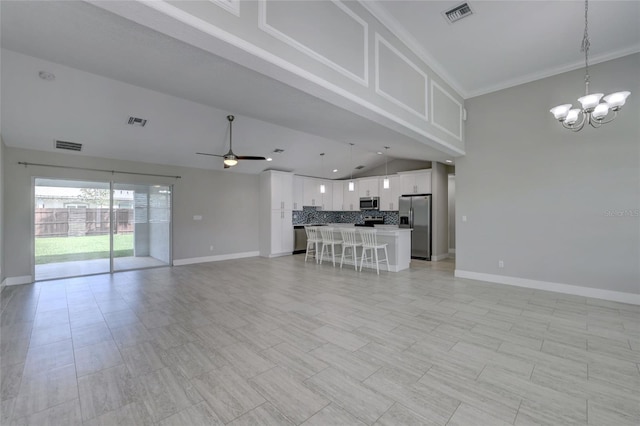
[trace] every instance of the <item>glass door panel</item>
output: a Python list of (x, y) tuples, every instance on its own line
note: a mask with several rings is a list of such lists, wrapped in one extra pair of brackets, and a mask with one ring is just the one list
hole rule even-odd
[(113, 187), (114, 225), (113, 237), (114, 253), (113, 265), (114, 271), (136, 269), (159, 266), (165, 266), (171, 264), (171, 187), (164, 185), (143, 185), (115, 183)]
[(42, 280), (110, 272), (110, 184), (105, 182), (79, 181), (35, 178), (34, 227), (35, 280)]

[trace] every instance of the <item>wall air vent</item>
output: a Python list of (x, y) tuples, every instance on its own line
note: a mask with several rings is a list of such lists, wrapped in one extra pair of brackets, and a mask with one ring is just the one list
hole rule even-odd
[(55, 142), (55, 148), (58, 149), (74, 151), (78, 152), (82, 150), (82, 144), (78, 143), (65, 141), (57, 140)]
[(473, 14), (473, 12), (467, 2), (465, 2), (447, 11), (443, 12), (443, 15), (449, 24), (453, 23)]
[(143, 127), (146, 125), (147, 121), (148, 120), (136, 117), (129, 117), (128, 124), (131, 125), (136, 126)]
[(360, 165), (354, 168), (357, 170), (360, 170), (364, 168), (366, 166), (362, 165)]

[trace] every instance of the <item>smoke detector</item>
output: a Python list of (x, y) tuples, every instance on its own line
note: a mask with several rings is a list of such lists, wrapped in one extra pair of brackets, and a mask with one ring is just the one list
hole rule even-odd
[(449, 10), (443, 12), (442, 14), (449, 24), (451, 24), (460, 20), (473, 14), (473, 12), (469, 4), (465, 2)]

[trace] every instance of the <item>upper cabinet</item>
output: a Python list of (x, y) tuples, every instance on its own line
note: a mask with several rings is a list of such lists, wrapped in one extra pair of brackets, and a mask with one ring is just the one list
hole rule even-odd
[(306, 206), (321, 207), (322, 201), (322, 195), (320, 191), (320, 179), (311, 178), (303, 178), (304, 182), (303, 187), (304, 192), (303, 197), (303, 205)]
[(359, 196), (359, 189), (358, 191), (359, 182), (355, 180), (353, 181), (354, 187), (354, 191), (349, 191), (349, 181), (343, 181), (343, 211), (360, 211)]
[(344, 205), (344, 181), (333, 181), (332, 195), (333, 201), (333, 211), (341, 211), (345, 210)]
[(384, 178), (379, 178), (379, 184), (380, 200), (379, 209), (382, 211), (397, 211), (399, 198), (401, 194), (400, 181), (400, 176), (394, 175), (389, 177), (389, 188), (385, 189), (383, 186), (383, 182)]
[(379, 197), (379, 177), (373, 177), (371, 178), (366, 178), (358, 179), (358, 193), (360, 198), (369, 197)]
[(409, 194), (416, 194), (431, 193), (431, 170), (423, 170), (419, 171), (399, 173), (400, 181), (400, 195)]
[(284, 172), (272, 171), (269, 174), (269, 182), (271, 209), (274, 210), (292, 210), (293, 200), (293, 192), (292, 188), (293, 184), (293, 174)]
[(304, 196), (304, 177), (294, 175), (293, 180), (293, 203), (292, 210), (302, 210), (303, 206)]
[[(333, 199), (333, 181), (329, 180), (322, 180), (320, 183), (321, 201), (322, 199), (321, 206), (322, 210), (331, 211), (339, 210), (334, 206)], [(341, 207), (340, 205), (337, 207)]]

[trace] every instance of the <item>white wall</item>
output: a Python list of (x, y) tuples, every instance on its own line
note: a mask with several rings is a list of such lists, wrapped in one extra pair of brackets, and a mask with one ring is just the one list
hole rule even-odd
[(448, 218), (449, 238), (448, 236), (449, 244), (449, 253), (454, 252), (456, 247), (455, 242), (456, 241), (455, 234), (455, 184), (455, 175), (449, 174), (448, 185)]
[(393, 160), (389, 160), (386, 169), (384, 164), (363, 172), (361, 173), (354, 173), (354, 177), (361, 178), (359, 177), (385, 176), (386, 172), (389, 174), (394, 174), (398, 172), (418, 170), (427, 169), (431, 169), (431, 162), (427, 161), (400, 159), (395, 159)]
[[(606, 291), (640, 294), (640, 150), (640, 53), (596, 65), (590, 68), (592, 90), (607, 93), (630, 89), (632, 95), (616, 120), (600, 129), (586, 128), (576, 133), (563, 129), (549, 112), (550, 107), (567, 102), (574, 102), (584, 91), (582, 70), (573, 71), (468, 100), (467, 141), (467, 155), (456, 160), (457, 259), (456, 272), (459, 276), (485, 274), (485, 279), (529, 286), (550, 286), (570, 292), (618, 297)], [(589, 291), (559, 286), (555, 284), (566, 284), (585, 288)], [(498, 260), (504, 260), (504, 269), (498, 269)]]
[[(71, 179), (110, 180), (126, 183), (153, 184), (173, 184), (173, 262), (208, 257), (254, 253), (258, 252), (258, 222), (259, 176), (236, 173), (141, 163), (68, 154), (62, 154), (5, 147), (3, 156), (5, 177), (7, 182), (4, 195), (6, 227), (3, 242), (12, 249), (4, 252), (7, 277), (23, 277), (32, 275), (31, 213), (32, 177), (45, 177)], [(66, 169), (34, 166), (25, 167), (17, 164), (19, 161), (101, 169), (172, 175), (181, 175), (182, 179), (150, 177)], [(193, 220), (193, 215), (202, 215), (202, 221)]]
[(4, 259), (5, 248), (4, 247), (5, 242), (4, 209), (4, 199), (5, 173), (5, 169), (3, 166), (4, 162), (3, 161), (5, 149), (5, 145), (0, 134), (0, 283), (4, 283), (5, 276)]
[(440, 260), (448, 257), (449, 250), (448, 237), (449, 233), (448, 226), (448, 177), (447, 166), (441, 163), (433, 162), (431, 170), (432, 194), (432, 260)]

